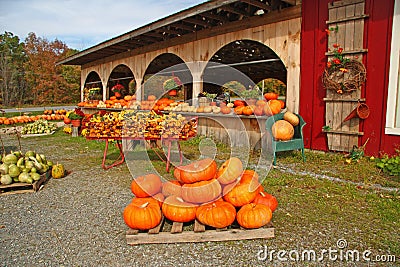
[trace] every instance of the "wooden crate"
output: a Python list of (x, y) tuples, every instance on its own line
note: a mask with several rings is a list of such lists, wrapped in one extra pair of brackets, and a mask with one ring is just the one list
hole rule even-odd
[(41, 175), (41, 178), (37, 181), (36, 181), (32, 184), (18, 182), (20, 183), (13, 183), (9, 185), (0, 185), (0, 195), (18, 194), (22, 193), (33, 192), (39, 191), (44, 184), (48, 181), (51, 176), (51, 170), (49, 170), (49, 171)]
[(127, 230), (126, 235), (127, 244), (131, 245), (148, 244), (186, 243), (218, 241), (246, 240), (247, 239), (265, 239), (274, 237), (274, 228), (271, 222), (262, 228), (254, 229), (244, 229), (235, 224), (223, 229), (211, 229), (196, 220), (191, 225), (193, 229), (189, 231), (184, 231), (184, 223), (172, 222), (172, 226), (169, 230), (164, 229), (167, 219), (163, 218), (158, 226), (147, 231), (141, 231), (133, 229)]

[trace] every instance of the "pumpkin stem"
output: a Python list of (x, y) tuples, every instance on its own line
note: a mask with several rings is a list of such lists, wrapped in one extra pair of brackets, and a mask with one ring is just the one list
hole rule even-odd
[(147, 202), (143, 204), (139, 207), (142, 208), (146, 208), (149, 204), (149, 202)]
[(260, 194), (263, 198), (264, 197), (267, 195), (265, 193), (261, 191)]
[(183, 203), (185, 201), (180, 197), (176, 197), (177, 200)]

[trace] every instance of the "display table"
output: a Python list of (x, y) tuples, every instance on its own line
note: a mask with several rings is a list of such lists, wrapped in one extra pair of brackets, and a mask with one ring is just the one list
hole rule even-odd
[[(125, 161), (125, 156), (123, 151), (123, 147), (122, 140), (144, 141), (148, 144), (150, 149), (154, 151), (154, 152), (160, 159), (166, 163), (166, 172), (168, 172), (171, 160), (171, 149), (173, 142), (177, 142), (178, 151), (180, 159), (180, 164), (182, 164), (183, 157), (179, 141), (184, 139), (166, 138), (140, 138), (118, 137), (96, 137), (86, 136), (86, 140), (94, 140), (105, 141), (105, 147), (103, 155), (102, 164), (102, 169), (106, 170), (119, 165)], [(108, 151), (109, 143), (111, 141), (115, 141), (117, 147), (119, 151), (119, 156), (111, 165), (106, 165), (106, 159)], [(165, 155), (165, 159), (158, 150), (162, 150), (161, 146), (157, 145), (157, 141), (161, 141), (161, 145), (165, 144), (167, 148), (167, 155)]]

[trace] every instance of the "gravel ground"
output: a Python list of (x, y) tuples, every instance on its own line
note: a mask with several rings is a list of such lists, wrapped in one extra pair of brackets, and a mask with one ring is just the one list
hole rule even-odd
[[(43, 143), (37, 139), (23, 140), (23, 150), (36, 149), (40, 144), (43, 153), (53, 160), (61, 162), (73, 173), (62, 179), (50, 179), (43, 189), (35, 193), (30, 193), (0, 196), (0, 246), (2, 250), (0, 257), (0, 266), (364, 266), (359, 263), (355, 264), (348, 263), (282, 262), (275, 259), (273, 262), (259, 260), (256, 255), (265, 245), (272, 249), (289, 248), (293, 249), (310, 246), (310, 244), (331, 245), (334, 239), (328, 238), (325, 230), (318, 229), (316, 225), (304, 230), (304, 234), (295, 234), (279, 229), (280, 225), (275, 225), (275, 239), (260, 240), (167, 244), (129, 246), (126, 242), (125, 233), (127, 228), (122, 218), (122, 211), (132, 198), (130, 190), (131, 175), (125, 164), (105, 171), (100, 167), (102, 151), (84, 148), (73, 147), (60, 149), (60, 144)], [(78, 164), (85, 158), (85, 164)], [(332, 222), (332, 230), (336, 226)]]

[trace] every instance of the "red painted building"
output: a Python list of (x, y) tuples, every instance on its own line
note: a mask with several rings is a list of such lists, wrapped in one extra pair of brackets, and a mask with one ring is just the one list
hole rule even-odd
[[(361, 90), (361, 95), (370, 109), (370, 114), (368, 118), (360, 121), (359, 130), (364, 133), (358, 137), (358, 146), (363, 145), (368, 140), (365, 151), (369, 155), (377, 155), (381, 153), (395, 154), (395, 148), (400, 148), (400, 130), (399, 115), (400, 111), (399, 66), (399, 46), (392, 39), (397, 39), (398, 44), (400, 40), (399, 30), (400, 26), (400, 1), (396, 0), (365, 0), (365, 10), (363, 47), (367, 50), (363, 55), (362, 60), (366, 68), (367, 79)], [(317, 150), (329, 150), (327, 142), (327, 134), (321, 130), (327, 122), (325, 118), (326, 106), (324, 100), (326, 92), (321, 79), (327, 62), (328, 41), (326, 32), (329, 13), (328, 6), (333, 0), (304, 0), (302, 4), (301, 70), (300, 101), (300, 113), (307, 123), (304, 133), (306, 147)], [(398, 35), (393, 37), (393, 31)]]

